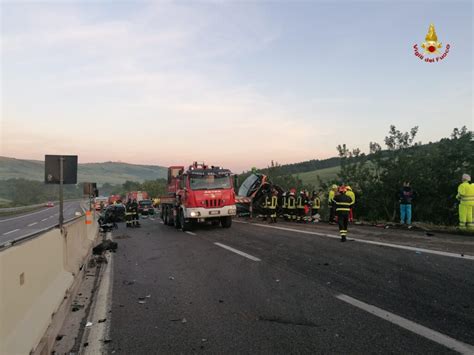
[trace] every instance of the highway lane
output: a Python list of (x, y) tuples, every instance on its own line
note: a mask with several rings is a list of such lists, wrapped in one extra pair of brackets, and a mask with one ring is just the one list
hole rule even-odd
[[(121, 229), (113, 232), (120, 249), (114, 259), (114, 275), (111, 305), (112, 313), (110, 353), (184, 353), (204, 351), (214, 353), (387, 353), (451, 353), (450, 346), (458, 346), (458, 351), (474, 351), (470, 346), (474, 338), (474, 261), (352, 242), (342, 243), (333, 239), (246, 224), (234, 223), (231, 229), (204, 227), (185, 233), (163, 225), (157, 220), (147, 220), (141, 229)], [(139, 297), (143, 297), (144, 304), (139, 303)]]
[[(34, 232), (43, 229), (53, 226), (58, 223), (59, 215), (59, 204), (56, 204), (54, 207), (46, 208), (36, 211), (20, 215), (16, 215), (5, 217), (0, 220), (0, 243), (2, 243)], [(76, 212), (82, 212), (80, 201), (68, 201), (64, 203), (64, 219), (66, 220), (74, 217)]]

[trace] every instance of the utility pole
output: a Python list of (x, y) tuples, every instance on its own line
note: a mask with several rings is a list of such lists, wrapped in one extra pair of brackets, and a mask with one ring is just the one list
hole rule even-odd
[(63, 206), (64, 202), (63, 193), (64, 173), (64, 162), (65, 158), (62, 156), (59, 158), (60, 172), (59, 194), (59, 204), (60, 202), (59, 209), (59, 227), (61, 231), (62, 229), (64, 220), (63, 211)]

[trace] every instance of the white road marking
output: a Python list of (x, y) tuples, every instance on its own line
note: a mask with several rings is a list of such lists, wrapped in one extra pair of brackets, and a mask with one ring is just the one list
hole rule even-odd
[(4, 233), (3, 234), (3, 235), (7, 235), (15, 232), (20, 230), (21, 229), (17, 229)]
[(474, 354), (474, 346), (461, 342), (448, 336), (414, 322), (369, 304), (363, 302), (343, 294), (340, 294), (335, 297), (342, 301), (343, 301), (383, 319), (430, 340), (449, 348), (462, 354)]
[[(388, 243), (368, 240), (352, 238), (348, 238), (349, 241), (354, 240), (352, 241), (369, 244), (384, 246), (393, 248), (425, 253), (462, 259), (469, 260), (474, 260), (474, 255), (459, 254), (450, 252), (446, 252), (428, 249), (408, 246)], [(330, 234), (308, 231), (300, 230), (291, 228), (283, 227), (272, 226), (263, 224), (255, 223), (248, 223), (254, 225), (261, 227), (270, 228), (288, 231), (305, 234), (315, 235), (330, 238), (336, 239), (340, 239), (340, 236)], [(239, 221), (234, 221), (238, 223), (244, 223)]]
[(11, 218), (5, 219), (0, 220), (0, 224), (1, 223), (8, 221), (14, 220), (22, 218), (36, 214), (41, 213), (46, 211), (50, 211), (48, 209), (44, 209), (42, 210), (27, 214), (24, 214), (20, 216)]
[(41, 221), (45, 221), (49, 218), (44, 218), (46, 219), (42, 219)]
[(39, 222), (34, 222), (29, 224), (26, 226), (30, 227), (37, 224)]
[(195, 236), (196, 234), (197, 233), (189, 232), (191, 231), (186, 231), (185, 233)]
[(214, 244), (228, 250), (245, 257), (251, 260), (256, 261), (261, 261), (260, 259), (253, 256), (244, 252), (238, 250), (226, 245), (216, 242)]

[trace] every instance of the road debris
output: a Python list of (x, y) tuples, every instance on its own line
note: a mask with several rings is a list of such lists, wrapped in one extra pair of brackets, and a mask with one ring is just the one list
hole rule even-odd
[(98, 320), (98, 323), (102, 323), (106, 322), (106, 318)]
[(174, 280), (175, 278), (173, 276), (169, 276), (169, 280)]
[(125, 285), (130, 286), (128, 285), (133, 285), (135, 282), (135, 280), (131, 281), (125, 280), (123, 280), (122, 284)]
[(89, 327), (93, 325), (93, 323), (89, 321), (89, 322), (86, 323), (86, 327)]
[(96, 255), (102, 255), (105, 251), (109, 250), (113, 252), (115, 252), (118, 247), (118, 245), (117, 243), (110, 240), (105, 240), (93, 248), (93, 254)]
[(185, 319), (184, 317), (181, 321), (181, 323), (185, 324), (186, 323), (187, 323), (186, 317)]

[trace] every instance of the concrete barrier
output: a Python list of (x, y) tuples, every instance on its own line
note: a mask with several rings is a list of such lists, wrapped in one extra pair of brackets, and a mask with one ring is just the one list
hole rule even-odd
[(50, 324), (53, 316), (63, 301), (66, 294), (73, 284), (74, 280), (90, 252), (97, 235), (97, 226), (95, 222), (89, 226), (85, 224), (84, 216), (64, 226), (63, 234), (59, 229), (52, 230), (35, 238), (3, 250), (0, 254), (0, 354), (18, 355), (31, 353), (39, 344)]

